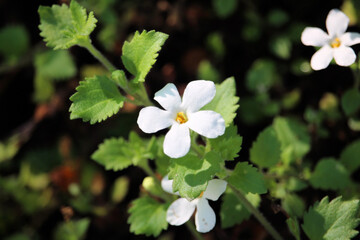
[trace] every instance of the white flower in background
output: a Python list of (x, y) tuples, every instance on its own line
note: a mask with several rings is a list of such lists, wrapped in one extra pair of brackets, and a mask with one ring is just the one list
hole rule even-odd
[[(208, 232), (214, 228), (216, 221), (216, 216), (214, 210), (209, 206), (208, 199), (215, 201), (226, 191), (227, 182), (223, 180), (218, 179), (214, 179), (209, 181), (206, 190), (197, 198), (189, 202), (186, 198), (180, 198), (174, 201), (169, 207), (167, 211), (167, 215), (166, 219), (169, 224), (177, 226), (181, 225), (188, 221), (193, 214), (196, 208), (195, 220), (196, 230), (203, 233)], [(165, 176), (161, 183), (163, 189), (168, 192), (174, 194), (179, 194), (177, 193), (173, 193), (172, 185), (173, 181), (168, 179), (168, 176)]]
[(208, 103), (214, 98), (216, 91), (215, 85), (212, 81), (198, 80), (189, 83), (184, 92), (182, 100), (174, 84), (170, 83), (156, 93), (154, 98), (165, 110), (152, 106), (143, 108), (139, 113), (137, 122), (140, 129), (146, 133), (154, 133), (160, 130), (172, 126), (165, 136), (163, 146), (165, 154), (173, 158), (178, 158), (186, 155), (190, 148), (190, 129), (207, 138), (215, 138), (223, 134), (225, 130), (225, 122), (221, 115), (213, 111), (204, 110), (200, 111), (198, 110)]
[(315, 70), (320, 70), (326, 68), (334, 57), (336, 63), (341, 66), (348, 66), (355, 62), (356, 56), (353, 50), (349, 46), (360, 43), (360, 34), (352, 32), (345, 32), (348, 26), (349, 18), (344, 13), (337, 9), (332, 9), (329, 13), (326, 20), (326, 26), (328, 34), (319, 28), (313, 27), (306, 27), (302, 33), (301, 40), (304, 45), (310, 46), (321, 47), (311, 58), (311, 67)]

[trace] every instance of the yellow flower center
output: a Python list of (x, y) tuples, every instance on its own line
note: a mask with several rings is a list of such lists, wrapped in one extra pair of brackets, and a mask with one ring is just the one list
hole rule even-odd
[(186, 123), (188, 120), (188, 119), (185, 113), (183, 112), (178, 112), (176, 116), (176, 119), (175, 120), (180, 124)]
[(204, 191), (202, 191), (198, 198), (200, 198), (204, 195)]
[(331, 47), (334, 48), (338, 48), (340, 46), (341, 42), (339, 38), (335, 38), (330, 44)]

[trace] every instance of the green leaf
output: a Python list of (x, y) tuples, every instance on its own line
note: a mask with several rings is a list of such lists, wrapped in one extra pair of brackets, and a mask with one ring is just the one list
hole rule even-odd
[(296, 240), (300, 240), (300, 229), (299, 224), (297, 218), (288, 218), (286, 221), (286, 222), (291, 233), (292, 233)]
[(358, 218), (359, 208), (359, 200), (341, 201), (342, 197), (338, 197), (330, 202), (327, 196), (322, 199), (320, 203), (316, 202), (314, 206), (310, 207), (309, 211), (304, 214), (304, 222), (302, 225), (302, 227), (307, 236), (312, 240), (346, 240), (350, 239), (358, 234), (358, 231), (354, 229), (358, 226), (360, 219)]
[(242, 138), (237, 132), (237, 126), (236, 126), (232, 124), (226, 128), (225, 133), (221, 136), (214, 139), (209, 139), (210, 144), (212, 149), (220, 154), (222, 159), (229, 160), (233, 160), (237, 157), (239, 152), (240, 152), (242, 143)]
[(7, 26), (1, 29), (0, 32), (0, 53), (6, 57), (7, 59), (18, 58), (22, 55), (28, 50), (30, 41), (29, 39), (29, 35), (27, 31), (24, 27), (25, 26), (18, 25), (20, 26)]
[(138, 166), (141, 162), (153, 157), (149, 148), (154, 140), (144, 140), (139, 137), (135, 132), (131, 132), (128, 141), (122, 138), (113, 138), (105, 140), (102, 144), (100, 144), (98, 149), (92, 154), (91, 158), (100, 164), (104, 166), (106, 170), (111, 170), (116, 171), (124, 169), (128, 167), (133, 164)]
[(294, 194), (286, 194), (284, 199), (282, 201), (282, 206), (289, 215), (293, 217), (302, 217), (305, 210), (305, 204), (304, 202), (298, 195)]
[(90, 121), (90, 124), (93, 124), (97, 122), (100, 122), (117, 113), (124, 103), (125, 98), (121, 95), (115, 83), (111, 81), (108, 77), (104, 76), (97, 76), (90, 78), (86, 78), (85, 81), (81, 81), (79, 86), (76, 88), (77, 92), (69, 98), (73, 102), (70, 107), (70, 113), (71, 111), (70, 119), (74, 119), (81, 118), (85, 121)]
[(279, 77), (277, 72), (275, 63), (273, 61), (265, 59), (258, 59), (253, 63), (251, 67), (248, 71), (246, 75), (246, 87), (251, 91), (257, 93), (261, 93), (266, 92), (278, 81)]
[(360, 166), (360, 139), (358, 140), (357, 140), (348, 145), (341, 153), (340, 157), (340, 161), (349, 171), (351, 173), (357, 170)]
[(360, 108), (360, 93), (358, 89), (353, 88), (348, 90), (347, 90), (341, 99), (341, 105), (344, 111), (347, 116), (350, 116), (356, 113)]
[(277, 138), (275, 130), (270, 126), (261, 132), (258, 136), (256, 140), (253, 144), (250, 150), (250, 160), (254, 163), (261, 167), (270, 167), (274, 166), (278, 163), (280, 159), (281, 149), (281, 144)]
[(118, 177), (114, 182), (112, 189), (111, 199), (113, 203), (119, 203), (125, 198), (127, 194), (129, 189), (129, 185), (130, 181), (128, 177), (124, 176), (120, 176), (122, 177)]
[(68, 222), (64, 222), (60, 224), (59, 225), (56, 230), (54, 235), (54, 239), (57, 240), (75, 240), (84, 239), (86, 234), (86, 232), (90, 224), (90, 220), (87, 218), (82, 218), (84, 219), (76, 220), (72, 220)]
[(67, 79), (76, 76), (77, 70), (75, 64), (71, 56), (68, 51), (64, 50), (52, 51), (54, 50), (50, 50), (45, 52), (37, 54), (35, 57), (35, 65), (37, 73), (46, 78), (57, 80)]
[(201, 159), (194, 154), (190, 153), (183, 157), (178, 159), (172, 159), (169, 169), (169, 179), (173, 179), (173, 191), (175, 192), (179, 191), (180, 195), (188, 199), (194, 199), (198, 197), (206, 188), (209, 180), (213, 178), (216, 173), (220, 171), (220, 163), (222, 160), (220, 156), (214, 151), (209, 152)]
[(164, 33), (154, 31), (154, 30), (148, 32), (144, 30), (140, 35), (137, 30), (134, 36), (130, 42), (126, 41), (123, 46), (122, 50), (123, 52), (121, 57), (125, 67), (129, 72), (135, 76), (134, 82), (144, 82), (146, 76), (155, 62), (159, 52), (162, 46), (168, 37), (168, 35)]
[[(231, 190), (232, 189), (227, 189), (226, 193), (223, 195), (220, 213), (221, 223), (222, 228), (228, 228), (233, 226), (236, 224), (240, 224), (241, 222), (250, 218), (251, 214), (240, 202), (236, 196)], [(258, 207), (260, 203), (261, 199), (259, 195), (257, 194), (248, 193), (245, 197), (251, 202), (254, 207)]]
[(263, 194), (267, 192), (263, 175), (258, 171), (259, 170), (246, 162), (239, 162), (236, 166), (234, 170), (228, 179), (228, 182), (233, 185), (238, 189), (242, 191), (246, 194), (250, 192), (250, 193), (254, 193)]
[(225, 80), (220, 84), (216, 84), (216, 94), (213, 100), (208, 104), (201, 109), (204, 110), (211, 110), (216, 112), (220, 114), (224, 118), (226, 127), (230, 125), (233, 121), (236, 115), (236, 112), (239, 106), (238, 103), (239, 99), (236, 95), (236, 86), (234, 77), (230, 77)]
[(217, 14), (217, 16), (221, 18), (225, 18), (229, 16), (235, 12), (237, 7), (238, 1), (236, 0), (212, 0), (212, 4), (216, 14)]
[(286, 162), (291, 162), (295, 160), (300, 159), (309, 152), (310, 148), (310, 138), (309, 134), (305, 125), (297, 121), (291, 119), (280, 117), (274, 118), (273, 126), (275, 130), (282, 147), (282, 160)]
[(198, 79), (203, 79), (210, 80), (214, 82), (219, 82), (220, 78), (220, 74), (219, 73), (213, 65), (208, 60), (204, 60), (200, 62), (197, 73)]
[(40, 35), (43, 37), (45, 42), (47, 42), (47, 46), (57, 49), (67, 49), (77, 44), (81, 45), (89, 42), (89, 35), (94, 30), (97, 21), (91, 11), (88, 16), (85, 9), (74, 0), (72, 0), (69, 8), (66, 4), (58, 5), (53, 5), (52, 7), (40, 6), (38, 10), (40, 17), (40, 23), (39, 28), (41, 31)]
[[(310, 181), (311, 185), (315, 188), (319, 188), (325, 190), (339, 190), (347, 187), (351, 183), (350, 176), (348, 172), (344, 166), (338, 161), (333, 158), (323, 158), (318, 162), (312, 175), (311, 176)], [(328, 175), (331, 174), (331, 176)]]
[(130, 224), (130, 232), (137, 234), (144, 234), (147, 236), (151, 235), (155, 237), (159, 236), (162, 230), (166, 230), (168, 226), (166, 219), (166, 212), (169, 204), (162, 204), (153, 199), (149, 197), (142, 197), (132, 201), (130, 209), (128, 211), (130, 215), (128, 219), (128, 223)]

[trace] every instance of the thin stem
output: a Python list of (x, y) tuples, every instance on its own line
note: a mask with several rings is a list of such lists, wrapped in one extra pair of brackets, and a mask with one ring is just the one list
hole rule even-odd
[(93, 46), (89, 38), (87, 41), (84, 41), (80, 44), (79, 45), (85, 48), (97, 59), (111, 72), (115, 71), (116, 69), (114, 65), (99, 51)]
[(187, 221), (186, 224), (187, 227), (194, 237), (198, 240), (204, 240), (203, 236), (196, 230), (193, 223), (189, 221)]
[(259, 210), (254, 207), (246, 198), (243, 193), (236, 188), (230, 183), (228, 183), (228, 185), (235, 194), (242, 204), (251, 212), (264, 227), (271, 236), (276, 240), (283, 240), (283, 238), (281, 236), (273, 226), (268, 221), (262, 214)]

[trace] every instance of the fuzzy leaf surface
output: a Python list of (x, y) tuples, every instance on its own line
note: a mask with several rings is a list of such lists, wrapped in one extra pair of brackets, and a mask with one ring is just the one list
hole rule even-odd
[(157, 32), (153, 30), (148, 32), (144, 30), (141, 34), (137, 30), (131, 41), (126, 41), (123, 46), (122, 51), (123, 51), (122, 60), (125, 67), (129, 72), (135, 76), (134, 82), (144, 82), (146, 76), (155, 62), (157, 57), (158, 57), (158, 53), (168, 37), (168, 35), (161, 32)]
[(75, 89), (78, 91), (69, 98), (73, 102), (70, 107), (70, 113), (71, 111), (70, 119), (75, 119), (80, 118), (84, 121), (90, 121), (90, 124), (93, 124), (97, 122), (100, 122), (117, 113), (123, 105), (125, 98), (121, 94), (118, 89), (115, 83), (111, 81), (108, 77), (104, 76), (94, 76), (96, 77), (86, 78), (85, 81), (81, 81), (79, 86)]
[(358, 231), (354, 229), (359, 225), (360, 219), (358, 218), (359, 208), (359, 200), (342, 201), (341, 197), (337, 197), (330, 202), (326, 195), (320, 202), (314, 203), (316, 204), (307, 211), (304, 215), (304, 222), (302, 225), (302, 227), (307, 236), (312, 240), (319, 240), (323, 239), (328, 240), (348, 240), (356, 236), (358, 233)]
[(158, 202), (154, 199), (149, 197), (142, 197), (132, 201), (130, 209), (128, 211), (130, 215), (128, 219), (128, 223), (130, 224), (130, 231), (138, 235), (140, 234), (144, 234), (147, 236), (151, 236), (151, 235), (155, 237), (159, 236), (162, 230), (166, 230), (168, 226), (166, 219), (166, 212), (169, 204), (163, 204)]
[(94, 29), (97, 21), (92, 11), (88, 15), (85, 9), (74, 0), (72, 0), (69, 7), (65, 4), (59, 5), (53, 5), (52, 7), (40, 6), (38, 10), (40, 17), (40, 23), (39, 28), (41, 31), (40, 35), (43, 37), (48, 46), (57, 49), (67, 49), (77, 44), (81, 44), (85, 41), (89, 41), (89, 36)]
[(233, 121), (236, 115), (236, 112), (239, 106), (238, 101), (239, 103), (239, 97), (236, 96), (236, 86), (234, 77), (230, 77), (225, 80), (220, 84), (216, 84), (216, 94), (213, 100), (208, 104), (201, 109), (204, 110), (211, 110), (221, 114), (225, 122), (227, 128)]
[(190, 153), (185, 156), (181, 158), (171, 160), (169, 175), (169, 179), (173, 179), (173, 191), (175, 192), (179, 191), (180, 195), (188, 199), (194, 199), (198, 197), (206, 188), (209, 180), (213, 178), (216, 173), (220, 171), (220, 163), (222, 159), (217, 152), (213, 151), (209, 152), (202, 158)]

